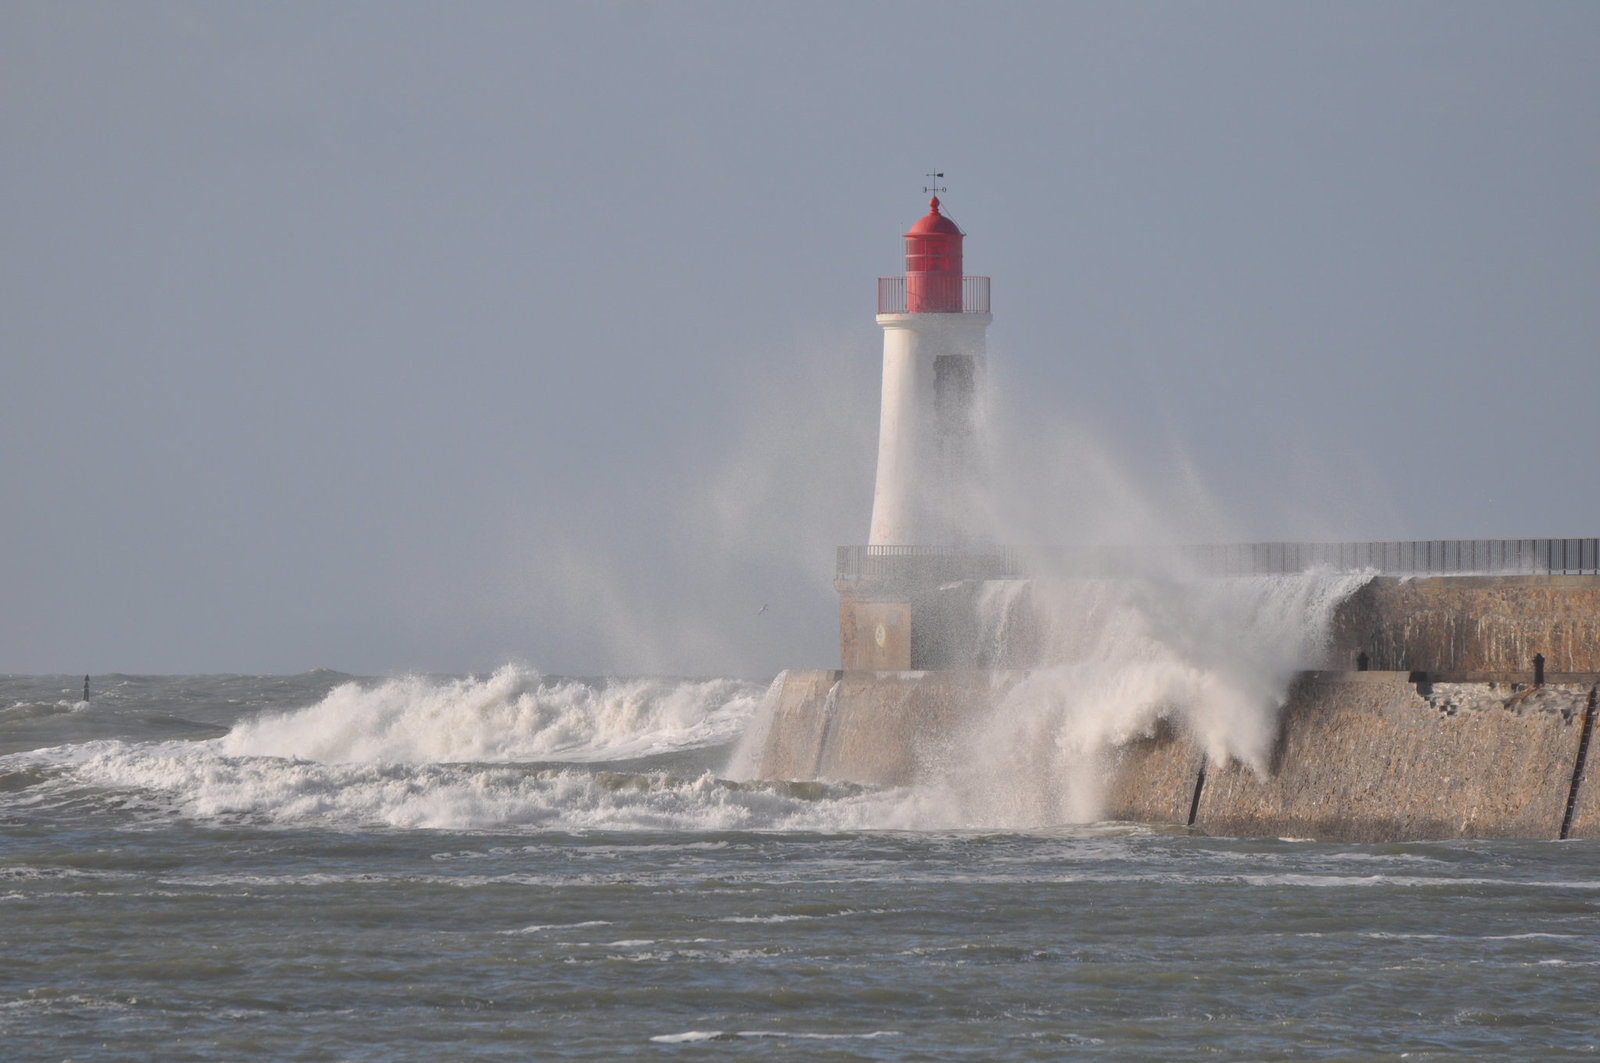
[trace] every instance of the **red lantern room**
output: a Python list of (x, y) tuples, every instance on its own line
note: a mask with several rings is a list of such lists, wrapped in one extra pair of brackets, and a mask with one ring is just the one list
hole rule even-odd
[(929, 200), (929, 212), (917, 221), (905, 235), (905, 313), (959, 313), (963, 311), (962, 278), (962, 243), (964, 235), (954, 222), (939, 211), (940, 201), (936, 196)]

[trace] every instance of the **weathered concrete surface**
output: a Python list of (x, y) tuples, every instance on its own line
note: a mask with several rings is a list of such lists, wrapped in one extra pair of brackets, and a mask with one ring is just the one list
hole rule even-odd
[(992, 663), (978, 657), (975, 641), (982, 635), (977, 602), (985, 585), (982, 581), (959, 581), (918, 586), (896, 583), (835, 581), (840, 597), (840, 639), (842, 667), (847, 671), (930, 670), (961, 670), (990, 667)]
[(1244, 766), (1213, 767), (1206, 777), (1195, 826), (1208, 833), (1243, 836), (1273, 835), (1371, 841), (1481, 837), (1558, 838), (1567, 799), (1589, 687), (1510, 688), (1495, 684), (1438, 684), (1427, 693), (1406, 681), (1406, 673), (1310, 674), (1298, 683), (1285, 709), (1271, 776), (1262, 780)]
[(887, 786), (904, 785), (914, 781), (925, 764), (937, 763), (966, 723), (989, 709), (996, 676), (980, 671), (928, 673), (896, 672), (789, 671), (782, 674), (774, 714), (756, 759), (758, 778), (844, 782)]
[[(1579, 782), (1573, 817), (1568, 834), (1569, 839), (1600, 839), (1600, 733), (1600, 720), (1592, 720), (1588, 748)], [(1595, 701), (1600, 691), (1591, 691), (1589, 711), (1592, 718), (1597, 712)]]
[(779, 690), (770, 721), (758, 721), (769, 725), (755, 759), (756, 773), (761, 778), (800, 781), (816, 780), (828, 721), (837, 698), (836, 688), (844, 673), (836, 671), (800, 671), (788, 670), (778, 677)]
[(1107, 776), (1102, 815), (1103, 819), (1143, 823), (1183, 825), (1187, 823), (1199, 776), (1204, 764), (1203, 752), (1194, 740), (1162, 723), (1153, 737), (1135, 740), (1111, 751), (1104, 766)]
[(1532, 676), (1534, 654), (1543, 654), (1547, 672), (1600, 672), (1600, 576), (1559, 575), (1551, 576), (1457, 576), (1405, 579), (1375, 578), (1339, 606), (1333, 624), (1334, 660), (1340, 667), (1353, 667), (1357, 653), (1365, 651), (1374, 670), (1479, 671), (1513, 672)]
[[(1206, 767), (1193, 825), (1213, 834), (1376, 840), (1560, 836), (1593, 680), (1534, 688), (1517, 683), (1412, 683), (1405, 672), (1303, 673), (1290, 692), (1269, 774), (1263, 779), (1240, 765)], [(940, 765), (959, 755), (959, 741), (985, 719), (1015, 676), (974, 670), (954, 672), (788, 672), (782, 678), (772, 718), (756, 757), (757, 777), (886, 785), (937, 784)], [(1104, 758), (1104, 818), (1170, 825), (1187, 824), (1204, 758), (1193, 739), (1165, 725), (1155, 735), (1109, 750)], [(1600, 757), (1588, 758), (1569, 836), (1600, 838)]]
[(841, 656), (844, 668), (851, 671), (882, 671), (911, 670), (914, 666), (912, 639), (912, 605), (906, 602), (841, 594), (840, 615)]

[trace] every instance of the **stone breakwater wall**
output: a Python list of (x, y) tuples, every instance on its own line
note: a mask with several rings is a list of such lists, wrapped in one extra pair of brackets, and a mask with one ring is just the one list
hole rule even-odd
[(1535, 655), (1543, 656), (1547, 672), (1600, 673), (1600, 575), (1551, 575), (1547, 576), (1455, 576), (1412, 578), (1375, 577), (1342, 603), (1334, 615), (1332, 660), (1342, 667), (1353, 667), (1357, 654), (1366, 653), (1371, 669), (1471, 672), (1531, 673)]
[[(1587, 754), (1596, 714), (1597, 675), (1572, 675), (1540, 687), (1505, 681), (1448, 682), (1403, 671), (1302, 672), (1290, 689), (1268, 771), (1262, 776), (1239, 764), (1210, 764), (1193, 738), (1164, 722), (1153, 733), (1105, 751), (1099, 766), (1103, 819), (1191, 827), (1210, 834), (1378, 841), (1488, 837), (1600, 838), (1600, 757)], [(884, 786), (938, 785), (940, 771), (985, 721), (1015, 675), (976, 671), (875, 673), (826, 671), (784, 673), (757, 749), (750, 751), (758, 778), (832, 781)]]
[[(1533, 673), (1535, 655), (1543, 656), (1547, 672), (1600, 673), (1600, 575), (1374, 577), (1335, 610), (1327, 659), (1302, 661), (1305, 667), (1355, 668), (1361, 654), (1374, 670), (1506, 673)], [(877, 582), (841, 580), (835, 583), (840, 595), (841, 665), (848, 670), (1032, 669), (1054, 661), (1030, 598), (1038, 581)], [(1004, 586), (1014, 589), (1000, 623), (1007, 634), (1000, 648), (992, 629), (998, 620), (981, 606), (985, 591)]]

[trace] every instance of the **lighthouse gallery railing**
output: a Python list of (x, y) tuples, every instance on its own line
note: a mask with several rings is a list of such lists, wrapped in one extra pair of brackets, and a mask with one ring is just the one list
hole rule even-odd
[[(961, 309), (961, 313), (990, 314), (990, 278), (986, 276), (961, 276)], [(895, 314), (906, 313), (906, 279), (903, 275), (878, 278), (878, 314)]]
[(1600, 539), (1441, 540), (1315, 543), (1278, 542), (1133, 548), (1067, 547), (839, 546), (835, 578), (844, 580), (939, 582), (1061, 576), (1118, 576), (1175, 565), (1207, 575), (1236, 576), (1287, 574), (1322, 568), (1349, 571), (1372, 570), (1381, 575), (1522, 574), (1600, 574)]

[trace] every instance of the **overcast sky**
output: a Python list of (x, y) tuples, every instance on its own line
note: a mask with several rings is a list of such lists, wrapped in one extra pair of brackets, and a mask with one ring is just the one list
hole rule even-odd
[(967, 232), (967, 272), (992, 275), (991, 377), (1006, 477), (1033, 486), (1029, 536), (1277, 539), (1588, 536), (1600, 527), (1600, 4), (682, 3), (7, 3), (0, 5), (0, 671), (476, 671), (517, 659), (552, 672), (763, 673), (837, 663), (833, 546), (864, 541), (870, 516), (881, 348), (874, 278), (900, 271), (900, 235), (923, 210), (925, 171), (944, 170), (949, 210)]

